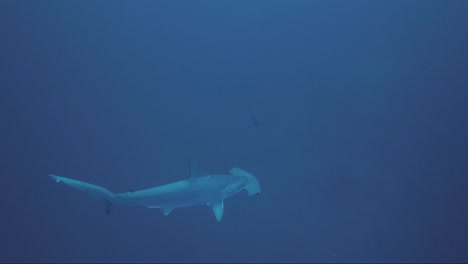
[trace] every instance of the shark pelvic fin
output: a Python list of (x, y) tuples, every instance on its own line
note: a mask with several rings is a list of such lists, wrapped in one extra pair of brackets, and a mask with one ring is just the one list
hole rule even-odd
[(190, 175), (189, 179), (193, 179), (203, 177), (208, 175), (198, 164), (197, 162), (192, 159), (190, 159), (189, 166), (190, 171)]
[(221, 221), (222, 217), (223, 217), (224, 205), (223, 200), (220, 201), (222, 202), (216, 203), (211, 205), (212, 210), (218, 222)]
[(165, 216), (169, 215), (170, 213), (173, 209), (174, 208), (161, 208), (164, 215)]

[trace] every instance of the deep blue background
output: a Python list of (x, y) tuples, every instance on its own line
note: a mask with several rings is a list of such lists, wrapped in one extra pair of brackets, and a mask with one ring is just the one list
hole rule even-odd
[[(310, 1), (83, 1), (4, 1), (0, 2), (0, 169), (2, 192), (0, 200), (0, 261), (200, 262), (267, 261), (340, 261), (468, 261), (468, 64), (468, 1), (373, 1)], [(158, 210), (118, 206), (108, 217), (102, 203), (63, 185), (55, 184), (46, 174), (53, 173), (102, 185), (114, 191), (145, 188), (186, 178), (188, 157), (196, 158), (208, 172), (223, 173), (237, 165), (259, 177), (263, 192), (260, 197), (250, 197), (243, 193), (226, 200), (224, 218), (219, 224), (208, 207), (176, 209), (167, 218)], [(258, 128), (252, 124), (252, 114), (261, 122)]]

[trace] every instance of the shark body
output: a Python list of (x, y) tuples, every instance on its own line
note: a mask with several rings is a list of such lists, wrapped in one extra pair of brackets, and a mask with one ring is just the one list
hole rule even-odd
[(160, 208), (166, 216), (175, 208), (205, 205), (211, 207), (218, 222), (222, 219), (224, 210), (224, 199), (229, 197), (245, 189), (249, 195), (258, 195), (261, 191), (257, 178), (248, 172), (237, 167), (230, 170), (230, 174), (211, 175), (204, 172), (194, 161), (190, 161), (190, 176), (188, 179), (146, 189), (121, 193), (114, 193), (103, 187), (85, 182), (60, 176), (49, 174), (57, 182), (61, 182), (105, 202), (107, 211), (109, 214), (113, 205), (118, 204), (151, 208)]

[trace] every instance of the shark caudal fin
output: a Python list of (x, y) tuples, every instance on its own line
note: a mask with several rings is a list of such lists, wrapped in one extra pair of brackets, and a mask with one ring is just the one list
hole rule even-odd
[(81, 181), (60, 176), (49, 174), (49, 176), (53, 178), (57, 183), (61, 182), (83, 192), (88, 194), (97, 199), (101, 200), (105, 202), (106, 210), (106, 214), (110, 214), (114, 201), (115, 203), (116, 196), (114, 193), (105, 188), (96, 185)]

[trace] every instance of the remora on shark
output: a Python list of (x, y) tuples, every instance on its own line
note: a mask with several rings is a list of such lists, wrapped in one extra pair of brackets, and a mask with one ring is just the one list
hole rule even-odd
[(208, 174), (199, 167), (197, 163), (191, 160), (190, 163), (190, 176), (188, 179), (146, 189), (121, 193), (114, 193), (103, 187), (85, 182), (60, 176), (49, 174), (57, 182), (61, 182), (90, 195), (105, 202), (107, 213), (110, 213), (112, 207), (116, 204), (120, 204), (134, 206), (140, 206), (150, 208), (161, 208), (166, 217), (173, 209), (178, 208), (203, 205), (210, 206), (218, 222), (222, 219), (224, 210), (224, 199), (229, 197), (245, 189), (250, 196), (260, 194), (261, 191), (259, 183), (255, 176), (246, 171), (236, 167), (231, 169), (229, 174)]

